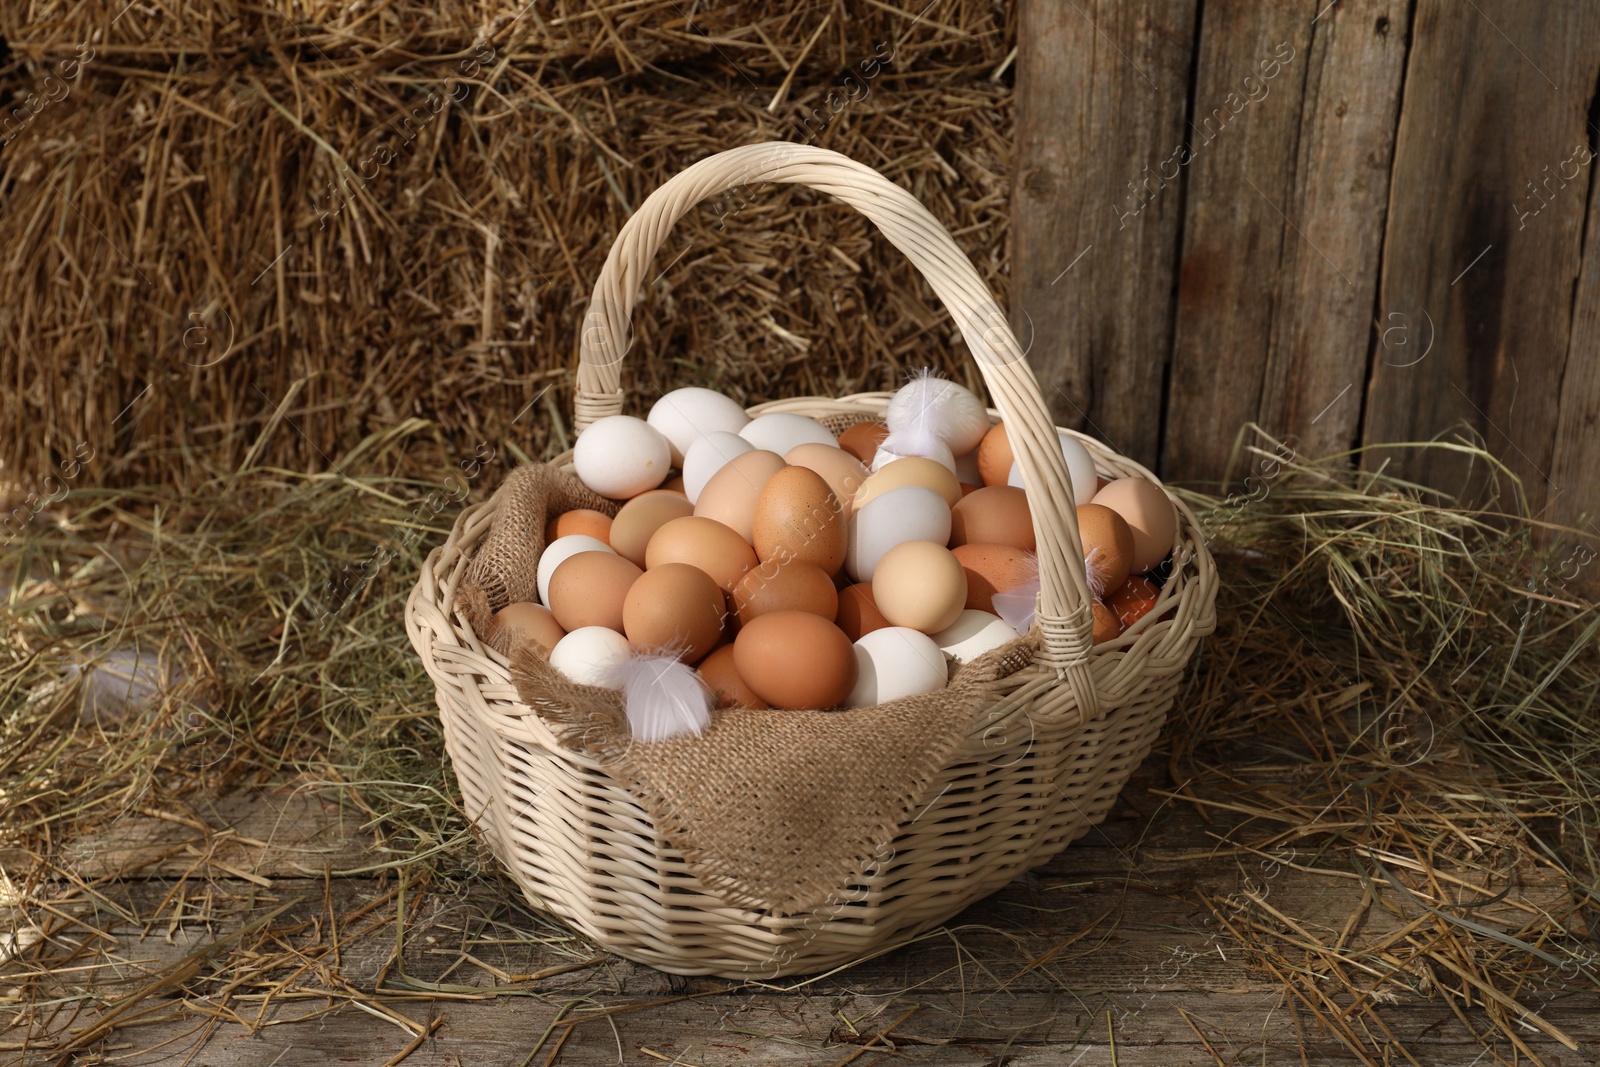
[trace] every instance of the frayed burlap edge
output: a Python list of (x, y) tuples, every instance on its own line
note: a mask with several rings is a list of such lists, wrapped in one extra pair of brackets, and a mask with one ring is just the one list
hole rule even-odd
[[(807, 913), (834, 901), (887, 853), (903, 824), (914, 817), (936, 775), (949, 764), (992, 695), (992, 684), (1032, 662), (1038, 638), (1024, 637), (956, 670), (943, 691), (866, 708), (829, 711), (757, 711), (739, 708), (715, 712), (706, 734), (650, 744), (633, 742), (621, 692), (575, 684), (553, 669), (540, 651), (525, 643), (511, 650), (503, 633), (492, 644), (509, 655), (513, 682), (522, 701), (546, 723), (564, 748), (594, 760), (633, 796), (706, 889), (732, 905), (784, 916)], [(493, 611), (517, 599), (533, 599), (533, 578), (548, 516), (582, 506), (615, 514), (616, 506), (552, 467), (518, 467), (497, 493), (497, 511), (457, 590), (457, 606), (480, 635)]]
[[(527, 464), (514, 468), (494, 494), (495, 515), (490, 527), (474, 550), (457, 592), (456, 603), (477, 635), (487, 635), (490, 616), (511, 603), (537, 601), (536, 575), (538, 560), (543, 551), (546, 524), (551, 516), (574, 509), (592, 509), (614, 517), (620, 505), (593, 492), (573, 477), (545, 464)], [(504, 638), (491, 646), (507, 654)]]
[(834, 900), (871, 866), (883, 863), (901, 826), (917, 814), (932, 781), (965, 742), (990, 695), (990, 684), (1029, 664), (1038, 645), (1035, 638), (1023, 638), (955, 671), (946, 690), (867, 708), (832, 711), (728, 710), (714, 712), (706, 734), (649, 744), (632, 741), (621, 692), (576, 685), (558, 674), (537, 650), (525, 645), (512, 655), (512, 678), (522, 699), (550, 726), (562, 746), (595, 760), (637, 800), (702, 884), (729, 904), (782, 916), (809, 912)]

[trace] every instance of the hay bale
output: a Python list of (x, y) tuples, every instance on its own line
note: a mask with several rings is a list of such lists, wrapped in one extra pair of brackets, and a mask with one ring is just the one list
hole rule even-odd
[[(796, 13), (746, 1), (703, 12), (667, 1), (595, 7), (569, 0), (546, 4), (299, 3), (222, 20), (212, 6), (59, 2), (0, 12), (7, 145), (0, 153), (0, 311), (1, 439), (14, 443), (0, 477), (28, 489), (84, 442), (99, 456), (91, 478), (100, 483), (189, 485), (246, 463), (317, 472), (340, 466), (355, 443), (417, 416), (436, 423), (445, 453), (506, 440), (534, 457), (565, 445), (579, 320), (610, 241), (633, 208), (669, 175), (713, 152), (762, 139), (808, 140), (864, 160), (915, 192), (953, 231), (1004, 300), (1013, 16), (1010, 3), (944, 0), (931, 10), (838, 0)], [(976, 383), (952, 324), (915, 273), (860, 217), (817, 193), (770, 187), (739, 192), (693, 212), (670, 240), (640, 315), (628, 374), (644, 396), (689, 381), (712, 385), (742, 400), (889, 387), (911, 367), (932, 363)]]

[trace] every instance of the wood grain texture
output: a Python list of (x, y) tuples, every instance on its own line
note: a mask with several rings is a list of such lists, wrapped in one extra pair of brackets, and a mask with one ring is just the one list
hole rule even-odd
[(1292, 436), (1301, 455), (1322, 457), (1357, 445), (1370, 346), (1375, 341), (1372, 321), (1410, 15), (1409, 0), (1346, 0), (1317, 14), (1307, 55), (1293, 196), (1284, 209), (1288, 228), (1279, 272), (1281, 291), (1268, 350), (1258, 422), (1279, 440)]
[(1280, 269), (1286, 242), (1298, 239), (1286, 220), (1285, 207), (1293, 202), (1303, 94), (1307, 75), (1307, 55), (1320, 3), (1301, 0), (1285, 4), (1257, 5), (1234, 3), (1207, 6), (1202, 20), (1195, 97), (1189, 133), (1192, 149), (1169, 393), (1168, 426), (1163, 452), (1163, 476), (1181, 480), (1213, 479), (1223, 470), (1240, 426), (1256, 418), (1262, 394), (1275, 313), (1283, 298)]
[[(834, 1067), (846, 1062), (877, 1064), (902, 1062), (932, 1067), (1213, 1067), (1217, 1062), (1183, 1018), (1186, 1013), (1225, 1063), (1346, 1064), (1359, 1062), (1272, 994), (1236, 981), (1232, 989), (1129, 990), (1122, 993), (1008, 992), (982, 987), (965, 994), (906, 997), (869, 992), (716, 996), (609, 1016), (578, 1025), (554, 1062), (562, 1067), (611, 1067), (652, 1063), (736, 1067), (756, 1064)], [(400, 1026), (349, 1007), (325, 1017), (325, 1023), (283, 1024), (307, 1008), (291, 1004), (269, 1008), (266, 1028), (255, 1036), (229, 1025), (206, 1037), (194, 1032), (198, 1020), (155, 1024), (137, 1031), (138, 1045), (175, 1038), (167, 1051), (119, 1056), (117, 1063), (140, 1065), (173, 1064), (198, 1046), (205, 1067), (316, 1067), (341, 1061), (378, 1065), (405, 1048), (410, 1037)], [(421, 1025), (443, 1016), (438, 1031), (404, 1062), (415, 1067), (522, 1067), (559, 1007), (520, 997), (498, 1003), (444, 1002), (394, 1005)], [(1467, 1067), (1496, 1062), (1459, 1034), (1426, 1031), (1442, 1021), (1434, 1010), (1395, 1009), (1389, 1026), (1425, 1067)], [(1593, 1064), (1594, 1016), (1574, 1000), (1551, 1014), (1584, 1042), (1579, 1054), (1532, 1034), (1526, 1042), (1550, 1064)], [(607, 998), (607, 1007), (629, 1008), (639, 998)], [(555, 1044), (551, 1040), (531, 1062), (543, 1063)]]
[(1184, 140), (1183, 123), (1192, 56), (1195, 0), (1136, 0), (1132, 2), (1021, 0), (1017, 66), (1019, 83), (1012, 212), (1012, 324), (1025, 347), (1058, 423), (1095, 434), (1131, 459), (1153, 466), (1159, 449), (1164, 366), (1170, 337), (1181, 175), (1175, 162), (1162, 169)]
[(1294, 168), (1312, 25), (1319, 5), (1308, 1), (1275, 5), (1207, 5), (1202, 20), (1190, 144), (1189, 178), (1166, 433), (1162, 456), (1162, 477), (1193, 481), (1219, 477), (1239, 428), (1258, 414), (1275, 309), (1282, 298), (1278, 273), (1286, 240), (1294, 240), (1282, 212), (1294, 191)]
[[(1588, 178), (1589, 198), (1580, 277), (1575, 296), (1572, 323), (1560, 393), (1551, 471), (1550, 520), (1600, 536), (1600, 182), (1595, 175), (1595, 161), (1591, 161)], [(1590, 130), (1591, 148), (1600, 137), (1600, 131)]]
[[(395, 879), (280, 876), (270, 892), (211, 867), (189, 873), (187, 890), (150, 870), (102, 882), (72, 910), (114, 936), (59, 981), (121, 997), (260, 916), (288, 904), (260, 953), (260, 975), (221, 996), (202, 978), (182, 998), (163, 990), (139, 1025), (115, 1032), (95, 1050), (128, 1064), (192, 1063), (218, 1067), (309, 1067), (332, 1062), (385, 1063), (413, 1040), (403, 1025), (356, 1008), (348, 997), (382, 988), (385, 1008), (422, 1026), (444, 1021), (404, 1062), (417, 1065), (523, 1064), (545, 1030), (559, 1019), (581, 1018), (554, 1062), (566, 1065), (667, 1062), (737, 1067), (752, 1064), (836, 1065), (860, 1051), (854, 1062), (893, 1062), (885, 1046), (861, 1047), (885, 1029), (907, 1062), (943, 1067), (1215, 1064), (1195, 1028), (1226, 1063), (1352, 1063), (1351, 1054), (1283, 996), (1278, 982), (1250, 966), (1236, 939), (1210, 922), (1194, 897), (1226, 898), (1250, 878), (1273, 906), (1330, 940), (1363, 895), (1361, 882), (1284, 868), (1264, 875), (1255, 855), (1214, 855), (1210, 826), (1188, 805), (1169, 806), (1149, 791), (1172, 785), (1159, 765), (1142, 767), (1105, 824), (1052, 861), (918, 942), (830, 976), (742, 988), (727, 980), (678, 978), (613, 958), (595, 962), (555, 924), (531, 915), (507, 881), (456, 890), (413, 884), (403, 896)], [(1440, 999), (1406, 994), (1380, 1016), (1425, 1067), (1493, 1062)], [(1590, 1002), (1529, 989), (1527, 1000), (1582, 1043), (1576, 1056), (1535, 1032), (1525, 1038), (1549, 1063), (1593, 1064), (1600, 1026)], [(306, 805), (286, 841), (336, 840), (347, 831), (335, 808)], [(1515, 899), (1555, 907), (1567, 887), (1544, 871), (1529, 871)], [(1351, 947), (1380, 942), (1404, 924), (1384, 908), (1372, 908)], [(0, 1063), (51, 1064), (51, 1049), (20, 1056), (22, 1034), (0, 1024)], [(128, 817), (128, 834), (142, 839), (160, 835), (169, 822)], [(96, 1008), (87, 1004), (69, 1028), (91, 1026)], [(447, 983), (450, 1000), (429, 995), (426, 983)], [(327, 949), (332, 929), (341, 932), (337, 955)], [(531, 1062), (546, 1063), (550, 1042)], [(123, 917), (157, 917), (149, 926)]]
[(110, 877), (227, 876), (229, 869), (267, 880), (345, 871), (383, 862), (383, 857), (370, 852), (370, 838), (361, 830), (368, 817), (309, 792), (280, 789), (201, 799), (191, 810), (162, 812), (163, 817), (129, 816), (77, 841), (72, 855), (74, 871), (86, 879)]
[[(1418, 0), (1396, 147), (1379, 303), (1380, 321), (1395, 315), (1432, 341), (1431, 350), (1415, 348), (1402, 359), (1380, 349), (1369, 378), (1364, 439), (1369, 443), (1412, 441), (1448, 433), (1463, 421), (1474, 427), (1520, 479), (1536, 511), (1547, 498), (1562, 373), (1566, 362), (1589, 167), (1585, 125), (1600, 63), (1600, 23), (1589, 0), (1557, 0), (1534, 6), (1503, 0)], [(1369, 466), (1392, 458), (1402, 474), (1453, 493), (1476, 486), (1463, 460), (1436, 452), (1417, 456), (1386, 448), (1366, 455)]]

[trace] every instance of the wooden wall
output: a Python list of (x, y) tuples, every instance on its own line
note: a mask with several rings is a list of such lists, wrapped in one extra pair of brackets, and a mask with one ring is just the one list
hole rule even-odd
[[(1600, 224), (1593, 158), (1600, 131), (1600, 7), (1590, 0), (1290, 0), (1021, 0), (1013, 230), (1013, 318), (1061, 422), (1090, 431), (1171, 479), (1196, 482), (1220, 478), (1240, 427), (1253, 420), (1309, 457), (1372, 444), (1425, 440), (1468, 423), (1522, 480), (1533, 507), (1557, 522), (1586, 523), (1600, 508)], [(1418, 480), (1454, 491), (1473, 485), (1473, 473), (1447, 453), (1386, 449), (1366, 454), (1367, 465), (1387, 460)]]

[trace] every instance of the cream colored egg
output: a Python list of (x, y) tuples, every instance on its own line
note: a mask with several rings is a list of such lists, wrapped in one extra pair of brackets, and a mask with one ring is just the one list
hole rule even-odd
[(907, 627), (930, 634), (938, 632), (953, 624), (964, 609), (967, 597), (967, 585), (962, 563), (942, 544), (926, 541), (910, 541), (891, 548), (877, 564), (872, 580), (873, 598), (883, 616), (895, 627)]
[(853, 506), (859, 511), (875, 498), (892, 490), (908, 486), (919, 486), (936, 491), (950, 507), (962, 498), (960, 486), (952, 469), (934, 460), (923, 457), (906, 457), (886, 464), (868, 477), (856, 492)]

